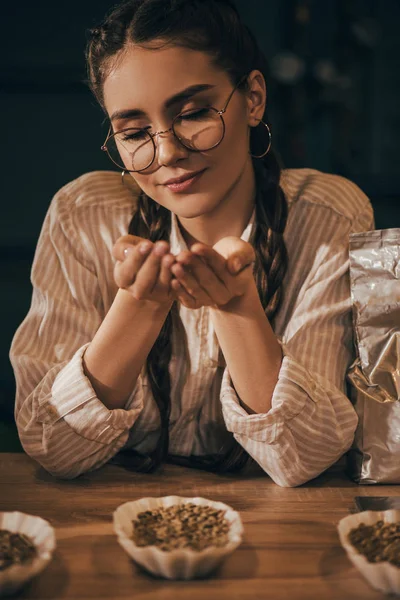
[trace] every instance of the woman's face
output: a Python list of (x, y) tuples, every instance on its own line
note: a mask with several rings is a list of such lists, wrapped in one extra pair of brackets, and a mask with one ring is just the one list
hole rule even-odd
[[(104, 83), (104, 101), (114, 132), (131, 127), (148, 128), (150, 132), (168, 131), (175, 116), (184, 110), (194, 110), (207, 106), (222, 109), (234, 88), (227, 74), (214, 66), (209, 56), (203, 53), (180, 47), (171, 47), (154, 50), (132, 47), (124, 53)], [(228, 199), (243, 175), (252, 172), (251, 159), (249, 153), (249, 125), (254, 124), (255, 112), (260, 119), (264, 111), (261, 100), (255, 102), (252, 93), (245, 94), (237, 90), (233, 94), (223, 118), (225, 122), (225, 135), (219, 146), (208, 151), (194, 152), (182, 146), (170, 131), (155, 136), (156, 156), (153, 164), (144, 171), (132, 173), (134, 179), (147, 195), (182, 218), (191, 218), (212, 212), (223, 201)], [(176, 185), (166, 183), (173, 179), (189, 176), (193, 177), (184, 184)], [(127, 168), (132, 168), (126, 155), (123, 160)]]

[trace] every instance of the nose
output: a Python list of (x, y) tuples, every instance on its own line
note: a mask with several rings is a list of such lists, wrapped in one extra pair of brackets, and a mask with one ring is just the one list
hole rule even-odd
[(156, 159), (159, 165), (164, 166), (170, 166), (182, 159), (187, 157), (189, 150), (184, 147), (176, 138), (171, 128), (168, 130), (157, 133), (156, 152)]

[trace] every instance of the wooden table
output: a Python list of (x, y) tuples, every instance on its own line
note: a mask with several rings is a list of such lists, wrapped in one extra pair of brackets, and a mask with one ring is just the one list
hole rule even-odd
[[(295, 489), (280, 488), (259, 470), (236, 476), (221, 476), (169, 464), (158, 474), (138, 474), (110, 465), (72, 481), (55, 480), (25, 454), (0, 454), (0, 512), (17, 510), (44, 517), (56, 528), (57, 548), (49, 566), (19, 594), (18, 598), (54, 599), (169, 600), (252, 600), (265, 599), (282, 600), (377, 599), (386, 597), (368, 586), (349, 561), (339, 542), (336, 529), (336, 523), (354, 509), (354, 495), (398, 495), (398, 486), (356, 486), (343, 473), (343, 468), (336, 466), (309, 484)], [(119, 545), (112, 529), (112, 513), (120, 503), (146, 496), (172, 495), (200, 496), (227, 503), (240, 512), (245, 530), (243, 543), (210, 579), (191, 581), (168, 581), (154, 578), (138, 568)]]

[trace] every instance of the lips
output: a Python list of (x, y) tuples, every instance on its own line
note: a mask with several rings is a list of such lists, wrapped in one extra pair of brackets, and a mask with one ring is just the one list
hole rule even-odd
[(169, 191), (175, 194), (181, 194), (185, 195), (195, 191), (197, 189), (198, 191), (197, 184), (199, 180), (200, 180), (207, 169), (205, 169), (195, 172), (187, 173), (178, 178), (174, 178), (163, 184)]
[(203, 172), (206, 169), (203, 169), (198, 171), (187, 173), (177, 178), (174, 178), (167, 181), (162, 184), (163, 185), (167, 186), (168, 185), (174, 185), (182, 183), (187, 180), (192, 179), (196, 176)]

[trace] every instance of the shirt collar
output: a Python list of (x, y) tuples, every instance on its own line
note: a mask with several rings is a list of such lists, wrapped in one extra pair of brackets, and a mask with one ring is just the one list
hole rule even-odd
[[(182, 235), (178, 222), (177, 216), (173, 213), (171, 213), (171, 226), (170, 243), (171, 253), (175, 255), (179, 254), (182, 250), (188, 250), (187, 245)], [(255, 219), (255, 210), (254, 208), (250, 219), (241, 236), (242, 240), (247, 242), (249, 241)]]

